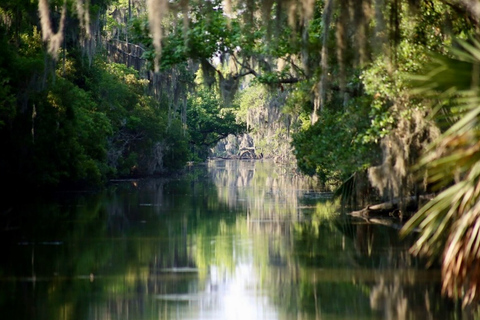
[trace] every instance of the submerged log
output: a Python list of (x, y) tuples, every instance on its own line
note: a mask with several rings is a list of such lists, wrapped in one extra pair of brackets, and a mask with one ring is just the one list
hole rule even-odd
[(398, 203), (390, 202), (385, 202), (387, 203), (383, 203), (369, 206), (360, 210), (354, 211), (348, 214), (355, 217), (366, 217), (382, 215), (387, 215), (391, 216), (397, 209), (398, 211)]
[(416, 211), (421, 203), (430, 200), (434, 197), (431, 195), (427, 195), (425, 196), (415, 197), (411, 197), (400, 199), (395, 199), (391, 201), (373, 205), (370, 205), (360, 210), (350, 212), (347, 214), (354, 217), (367, 218), (382, 216), (397, 217), (401, 218), (408, 212), (412, 212)]

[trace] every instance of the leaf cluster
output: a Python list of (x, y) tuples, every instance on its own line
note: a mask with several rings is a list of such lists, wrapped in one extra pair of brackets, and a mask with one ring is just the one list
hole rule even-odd
[[(123, 175), (151, 173), (153, 159), (159, 163), (153, 170), (179, 169), (186, 161), (188, 156), (187, 140), (177, 129), (181, 130), (182, 124), (175, 122), (168, 126), (167, 110), (158, 101), (148, 94), (147, 82), (139, 77), (138, 72), (123, 65), (108, 63), (98, 55), (90, 65), (85, 56), (75, 47), (69, 47), (61, 64), (52, 69), (50, 64), (44, 64), (43, 48), (37, 32), (21, 34), (21, 44), (18, 48), (7, 41), (8, 32), (0, 36), (2, 55), (0, 59), (0, 75), (4, 76), (0, 96), (2, 103), (0, 109), (0, 132), (3, 138), (0, 143), (2, 150), (9, 150), (0, 161), (0, 167), (7, 180), (14, 179), (33, 188), (68, 186), (101, 186), (108, 178)], [(176, 161), (162, 161), (162, 157), (170, 156)]]
[(300, 169), (307, 174), (318, 176), (322, 182), (333, 187), (337, 186), (354, 172), (364, 170), (376, 160), (374, 144), (361, 142), (359, 137), (365, 134), (369, 127), (368, 119), (366, 115), (370, 101), (369, 97), (352, 100), (347, 110), (330, 110), (322, 112), (317, 122), (305, 129), (293, 134), (294, 153), (297, 159), (297, 163)]
[(202, 88), (188, 98), (187, 119), (187, 126), (191, 144), (194, 150), (194, 155), (199, 159), (205, 159), (208, 155), (209, 149), (215, 146), (217, 142), (231, 134), (237, 135), (245, 132), (246, 128), (245, 124), (241, 122), (237, 122), (236, 115), (236, 106), (226, 108), (222, 106), (222, 102), (216, 93), (210, 91)]

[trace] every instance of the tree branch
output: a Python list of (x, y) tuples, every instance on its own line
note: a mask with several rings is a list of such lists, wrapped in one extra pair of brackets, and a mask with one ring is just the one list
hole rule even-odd
[[(235, 59), (236, 63), (240, 65), (242, 69), (247, 70), (245, 71), (237, 74), (233, 76), (233, 79), (237, 79), (244, 76), (251, 74), (256, 77), (261, 77), (254, 69), (247, 65), (240, 62), (238, 58), (233, 53), (232, 56)], [(304, 78), (292, 77), (282, 79), (280, 78), (277, 80), (269, 82), (271, 84), (292, 84), (304, 80)], [(294, 65), (291, 61), (289, 61), (293, 66), (298, 68), (298, 67)]]

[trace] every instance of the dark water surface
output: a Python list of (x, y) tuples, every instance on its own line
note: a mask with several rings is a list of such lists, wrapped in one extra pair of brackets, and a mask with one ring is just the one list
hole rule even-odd
[(90, 320), (139, 319), (450, 319), (464, 318), (457, 306), (441, 297), (439, 270), (425, 270), (422, 263), (408, 254), (409, 241), (399, 242), (396, 230), (346, 218), (310, 183), (269, 162), (216, 161), (203, 166), (189, 168), (184, 176), (174, 179), (151, 179), (116, 183), (100, 194), (65, 195), (58, 200), (13, 205), (9, 211), (1, 213), (0, 238), (2, 242), (0, 262), (0, 319)]

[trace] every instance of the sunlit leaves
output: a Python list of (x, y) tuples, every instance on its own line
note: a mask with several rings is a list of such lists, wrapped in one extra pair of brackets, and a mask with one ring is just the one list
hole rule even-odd
[[(368, 151), (373, 149), (371, 144), (361, 142), (359, 138), (360, 134), (363, 134), (368, 126), (368, 119), (364, 115), (366, 105), (361, 98), (357, 101), (352, 101), (351, 110), (355, 110), (357, 114), (339, 111), (324, 111), (314, 125), (293, 135), (294, 152), (297, 159), (297, 163), (301, 170), (310, 175), (317, 175), (321, 181), (332, 187), (338, 187), (341, 181), (345, 180), (351, 172), (364, 169), (372, 160), (373, 154)], [(357, 109), (356, 103), (360, 104)]]
[(220, 98), (214, 93), (205, 90), (201, 90), (189, 97), (188, 103), (187, 120), (188, 131), (190, 136), (190, 143), (194, 146), (196, 155), (200, 158), (205, 158), (208, 153), (208, 148), (214, 146), (220, 139), (225, 138), (230, 134), (237, 134), (241, 133), (246, 129), (243, 123), (237, 123), (233, 107), (229, 109), (222, 107)]

